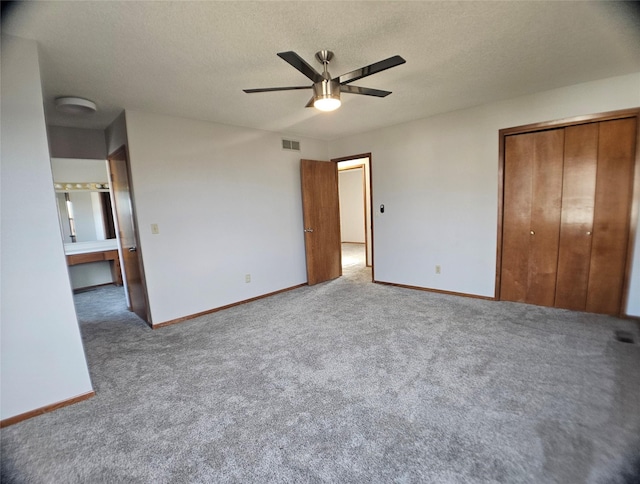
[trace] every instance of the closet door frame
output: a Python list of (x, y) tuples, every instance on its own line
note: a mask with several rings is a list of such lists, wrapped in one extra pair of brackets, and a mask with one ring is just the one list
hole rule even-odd
[(498, 221), (496, 267), (495, 293), (494, 298), (500, 300), (502, 264), (503, 229), (504, 202), (505, 148), (505, 140), (507, 136), (572, 126), (589, 123), (630, 118), (636, 118), (636, 134), (634, 180), (630, 210), (629, 230), (626, 259), (626, 267), (624, 272), (623, 295), (618, 316), (627, 317), (626, 310), (628, 302), (632, 258), (638, 226), (638, 215), (640, 199), (640, 108), (635, 108), (580, 116), (519, 126), (499, 130), (499, 156), (498, 179)]

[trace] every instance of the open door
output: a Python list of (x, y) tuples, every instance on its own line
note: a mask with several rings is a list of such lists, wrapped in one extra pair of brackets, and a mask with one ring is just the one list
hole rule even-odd
[(337, 163), (332, 162), (308, 160), (301, 160), (301, 176), (306, 258), (308, 285), (312, 285), (342, 276), (340, 221)]
[(118, 227), (120, 249), (122, 257), (128, 303), (129, 308), (147, 323), (151, 323), (148, 312), (146, 290), (143, 277), (143, 272), (138, 248), (133, 209), (131, 198), (127, 154), (124, 145), (109, 156), (108, 160), (115, 214)]

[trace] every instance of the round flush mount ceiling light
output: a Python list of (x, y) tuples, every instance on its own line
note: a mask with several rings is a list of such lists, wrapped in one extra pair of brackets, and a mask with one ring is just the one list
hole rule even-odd
[(66, 97), (59, 97), (55, 99), (55, 103), (57, 110), (63, 113), (76, 115), (89, 114), (96, 112), (97, 108), (95, 103), (87, 99), (76, 97), (64, 96)]

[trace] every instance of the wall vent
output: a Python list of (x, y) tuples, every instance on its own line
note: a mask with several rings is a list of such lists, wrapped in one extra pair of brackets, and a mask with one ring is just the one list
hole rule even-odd
[(295, 140), (283, 139), (282, 140), (282, 149), (285, 150), (296, 151), (300, 151), (300, 142)]

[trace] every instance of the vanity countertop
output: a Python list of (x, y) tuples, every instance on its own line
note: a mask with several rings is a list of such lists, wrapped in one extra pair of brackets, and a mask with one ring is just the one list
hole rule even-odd
[(85, 242), (69, 243), (64, 244), (65, 255), (72, 255), (106, 251), (111, 250), (117, 250), (118, 248), (116, 239), (108, 239), (108, 240)]

